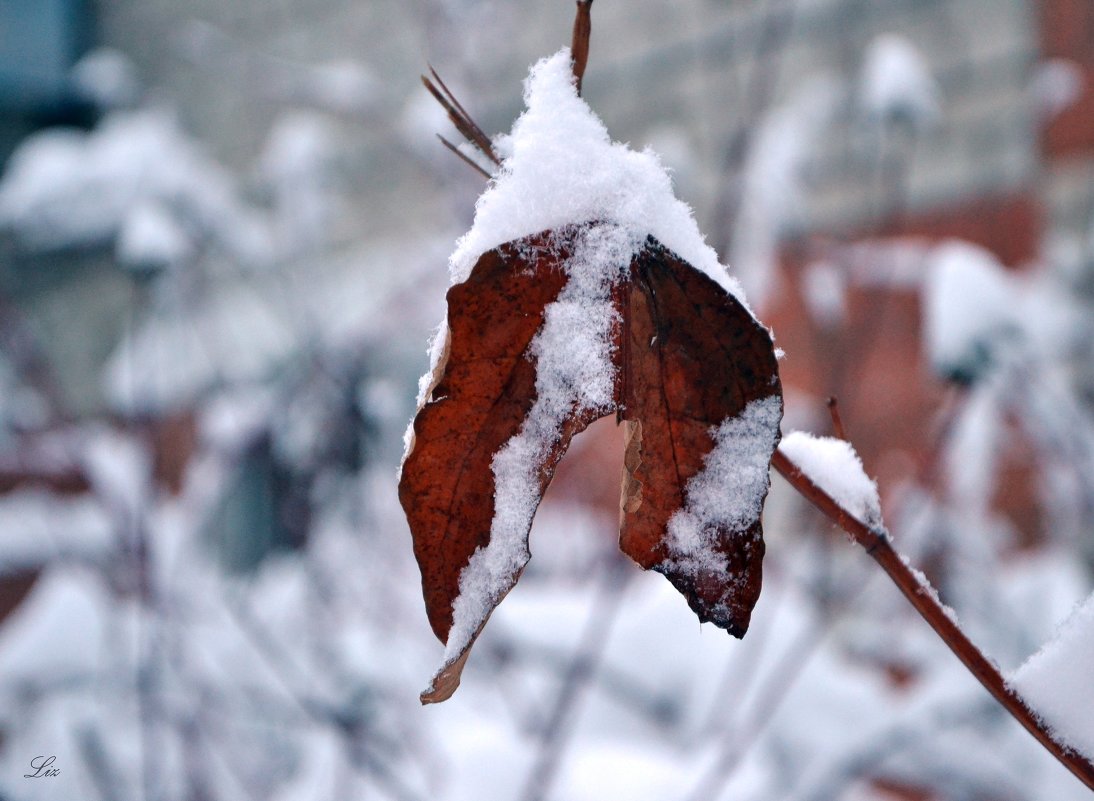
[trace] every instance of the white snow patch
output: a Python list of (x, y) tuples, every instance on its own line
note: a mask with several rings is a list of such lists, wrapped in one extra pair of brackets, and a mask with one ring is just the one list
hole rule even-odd
[(860, 100), (867, 113), (880, 119), (905, 118), (917, 129), (935, 123), (940, 115), (939, 90), (923, 57), (912, 43), (900, 35), (888, 33), (877, 36), (869, 46), (860, 77)]
[(1043, 61), (1036, 67), (1030, 85), (1030, 89), (1035, 107), (1042, 120), (1049, 120), (1068, 108), (1081, 97), (1084, 89), (1084, 81), (1082, 69), (1074, 61), (1056, 58)]
[(0, 501), (0, 530), (5, 534), (0, 541), (0, 572), (14, 572), (68, 557), (83, 558), (96, 558), (106, 554), (115, 542), (113, 522), (101, 505), (90, 496), (65, 497), (41, 490), (23, 490), (7, 494)]
[(807, 216), (805, 175), (813, 155), (831, 121), (841, 95), (840, 84), (826, 76), (818, 76), (804, 82), (789, 100), (768, 112), (757, 128), (754, 142), (745, 164), (739, 209), (735, 219), (721, 222), (733, 225), (731, 259), (738, 277), (749, 297), (761, 309), (777, 290), (780, 239)]
[(599, 801), (605, 798), (617, 798), (632, 801), (658, 801), (678, 795), (680, 791), (683, 755), (622, 739), (613, 739), (605, 737), (590, 746), (575, 751), (571, 764), (563, 775), (559, 796), (578, 801)]
[(134, 207), (123, 219), (116, 247), (116, 255), (122, 264), (141, 269), (156, 269), (181, 263), (190, 257), (194, 251), (194, 245), (183, 227), (167, 207), (159, 201), (146, 201)]
[(630, 234), (634, 248), (640, 248), (649, 234), (745, 303), (739, 284), (728, 275), (698, 229), (690, 208), (674, 196), (669, 174), (653, 151), (634, 152), (624, 145), (612, 142), (604, 125), (577, 94), (573, 81), (570, 50), (566, 48), (534, 65), (525, 84), (526, 112), (518, 119), (500, 151), (510, 153), (495, 180), (477, 202), (475, 223), (459, 242), (449, 262), (454, 283), (465, 280), (480, 255), (504, 243), (550, 229), (583, 222), (615, 222)]
[(234, 179), (181, 130), (172, 111), (158, 108), (138, 111), (119, 111), (108, 115), (90, 134), (68, 129), (48, 129), (26, 138), (9, 159), (0, 186), (0, 227), (11, 229), (21, 246), (34, 251), (86, 247), (110, 242), (118, 235), (127, 216), (141, 204), (154, 201), (169, 205), (177, 215), (190, 221), (195, 229), (222, 244), (235, 257), (245, 264), (269, 263), (269, 222), (258, 211), (243, 203)]
[(670, 563), (683, 571), (696, 574), (707, 571), (719, 573), (726, 569), (724, 557), (715, 550), (719, 531), (727, 529), (741, 530), (759, 518), (769, 483), (769, 464), (778, 434), (782, 408), (781, 397), (774, 395), (748, 404), (739, 416), (729, 417), (712, 430), (716, 445), (705, 458), (703, 469), (689, 480), (685, 488), (685, 506), (674, 513), (668, 523), (667, 543)]
[(133, 513), (145, 507), (152, 492), (151, 482), (152, 458), (147, 448), (136, 438), (117, 431), (104, 428), (90, 433), (83, 444), (82, 463), (96, 495), (121, 508)]
[(1008, 677), (1010, 684), (1045, 723), (1060, 742), (1094, 760), (1094, 684), (1091, 680), (1091, 667), (1094, 663), (1094, 593), (1077, 606), (1052, 639)]
[(60, 675), (78, 676), (95, 671), (104, 655), (102, 651), (112, 603), (108, 590), (97, 575), (77, 569), (58, 567), (44, 573), (29, 595), (0, 630), (0, 670), (7, 679), (29, 681), (55, 678)]
[(794, 431), (784, 437), (779, 447), (782, 452), (794, 462), (796, 466), (818, 486), (860, 521), (871, 527), (879, 527), (881, 523), (881, 508), (876, 483), (866, 475), (861, 460), (850, 444), (843, 440), (827, 437), (816, 437), (806, 432)]
[(930, 256), (924, 293), (927, 353), (934, 368), (944, 372), (974, 365), (985, 356), (989, 343), (1008, 329), (1017, 325), (1014, 312), (1016, 304), (1015, 294), (1004, 268), (990, 252), (970, 243), (953, 240), (939, 246)]
[(323, 115), (313, 112), (294, 111), (283, 114), (273, 124), (259, 161), (259, 168), (272, 190), (277, 223), (273, 232), (281, 253), (298, 256), (323, 249), (334, 211), (327, 189), (331, 179), (337, 137), (332, 125)]
[(267, 377), (293, 354), (298, 340), (291, 326), (297, 322), (284, 314), (272, 283), (226, 282), (203, 305), (162, 309), (160, 314), (146, 321), (118, 345), (108, 361), (104, 373), (107, 395), (112, 407), (132, 412), (177, 408), (194, 401), (210, 388), (229, 383), (251, 383)]
[(829, 261), (819, 261), (808, 264), (802, 275), (804, 298), (811, 317), (820, 325), (829, 328), (840, 325), (846, 317), (847, 274), (836, 264)]

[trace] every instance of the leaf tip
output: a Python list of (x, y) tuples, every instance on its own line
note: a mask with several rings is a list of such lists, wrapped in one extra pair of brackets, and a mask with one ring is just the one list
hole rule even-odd
[(463, 669), (471, 649), (468, 645), (454, 660), (447, 661), (436, 674), (428, 687), (421, 692), (419, 698), (422, 705), (426, 705), (443, 702), (452, 696), (460, 684)]

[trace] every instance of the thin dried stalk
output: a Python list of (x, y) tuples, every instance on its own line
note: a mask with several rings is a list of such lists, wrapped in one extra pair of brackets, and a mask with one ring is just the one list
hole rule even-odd
[(583, 77), (588, 61), (591, 31), (591, 7), (593, 0), (577, 0), (577, 10), (573, 29), (571, 53), (573, 60), (573, 71), (578, 96), (581, 95)]
[(501, 161), (494, 150), (490, 139), (474, 121), (452, 93), (434, 69), (430, 67), (431, 78), (423, 75), (422, 81), (426, 88), (447, 112), (450, 120), (460, 133), (485, 156), (496, 165), (500, 166)]
[(827, 406), (829, 410), (833, 426), (833, 431), (836, 437), (844, 441), (848, 440), (839, 409), (837, 397), (831, 395), (827, 401)]
[(463, 152), (455, 145), (439, 134), (436, 135), (444, 146), (467, 164), (489, 180), (492, 176), (485, 169)]
[(1048, 751), (1090, 789), (1094, 789), (1094, 765), (1084, 757), (1057, 742), (1015, 691), (1010, 688), (996, 666), (990, 662), (959, 627), (941, 604), (933, 588), (913, 572), (902, 556), (893, 548), (886, 531), (866, 526), (813, 482), (801, 469), (780, 450), (776, 450), (771, 465), (801, 494), (854, 539), (881, 567), (916, 610), (989, 693)]

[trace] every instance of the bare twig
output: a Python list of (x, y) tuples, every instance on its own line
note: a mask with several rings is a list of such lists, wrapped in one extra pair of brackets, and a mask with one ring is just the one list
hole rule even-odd
[(717, 759), (687, 797), (689, 801), (708, 801), (718, 798), (725, 784), (755, 744), (809, 663), (809, 658), (829, 632), (830, 619), (807, 630), (795, 640), (773, 670), (765, 676), (765, 680), (755, 694), (754, 699), (737, 727), (728, 732), (721, 745)]
[(1056, 741), (1014, 690), (1010, 688), (999, 671), (967, 637), (940, 602), (932, 587), (912, 569), (892, 546), (887, 531), (864, 524), (819, 487), (788, 457), (780, 450), (776, 450), (771, 464), (796, 490), (845, 531), (878, 563), (906, 598), (973, 675), (1004, 708), (1049, 752), (1088, 787), (1094, 790), (1094, 764), (1078, 753), (1068, 749)]
[(846, 433), (840, 414), (837, 398), (831, 395), (826, 402), (829, 410), (833, 425), (833, 430), (837, 438), (846, 441), (848, 439)]
[[(501, 160), (495, 151), (489, 138), (469, 114), (440, 77), (434, 68), (430, 66), (430, 76), (422, 76), (422, 83), (446, 111), (451, 122), (466, 139), (494, 164), (500, 166)], [(578, 95), (581, 94), (583, 76), (587, 65), (591, 32), (591, 7), (593, 0), (577, 0), (577, 10), (573, 29), (571, 50), (573, 61), (573, 71)], [(486, 178), (491, 178), (490, 174), (446, 139), (437, 135), (445, 146)]]
[(573, 71), (577, 93), (581, 96), (583, 76), (587, 65), (591, 32), (591, 7), (593, 0), (577, 0), (577, 8), (573, 30), (571, 52), (573, 60)]
[(486, 178), (490, 179), (490, 174), (482, 167), (458, 148), (458, 147), (439, 134), (436, 135), (444, 146), (452, 152), (458, 157)]
[(423, 75), (421, 79), (427, 89), (447, 112), (450, 120), (460, 133), (473, 145), (495, 164), (500, 166), (501, 161), (494, 150), (490, 139), (475, 122), (455, 97), (434, 69), (430, 67), (431, 78)]
[(48, 467), (9, 465), (0, 465), (0, 495), (11, 493), (26, 488), (37, 488), (46, 489), (59, 495), (79, 495), (89, 492), (91, 488), (90, 482), (85, 472), (78, 467), (65, 466), (55, 470)]
[[(656, 687), (627, 671), (610, 664), (603, 664), (591, 678), (599, 692), (655, 726), (665, 726), (677, 721), (676, 696), (670, 689)], [(572, 668), (573, 654), (550, 645), (541, 645), (499, 637), (496, 629), (490, 643), (481, 646), (495, 662), (497, 671), (503, 674), (509, 667), (516, 666), (522, 669), (511, 671), (511, 677), (523, 675), (523, 668), (530, 664), (544, 668), (561, 677)], [(546, 715), (533, 714), (531, 710), (518, 707), (517, 700), (528, 701), (519, 688), (511, 690), (502, 681), (498, 688), (505, 694), (521, 698), (506, 697), (510, 706), (517, 710), (516, 718), (520, 727), (527, 731), (543, 731), (547, 726)]]

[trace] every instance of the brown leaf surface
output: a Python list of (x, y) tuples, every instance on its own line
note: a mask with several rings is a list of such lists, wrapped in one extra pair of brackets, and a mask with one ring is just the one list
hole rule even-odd
[[(700, 471), (714, 444), (712, 428), (740, 414), (748, 402), (781, 394), (771, 338), (734, 297), (651, 238), (612, 292), (620, 324), (614, 328), (615, 408), (628, 427), (621, 510), (620, 548), (643, 567), (664, 573), (699, 615), (741, 637), (760, 589), (763, 548), (758, 515), (739, 530), (716, 531), (717, 550), (728, 567), (728, 575), (678, 570), (664, 544), (668, 520), (684, 505), (687, 482)], [(449, 290), (448, 355), (414, 424), (414, 439), (403, 466), (399, 495), (412, 530), (429, 620), (439, 640), (448, 641), (461, 573), (477, 549), (488, 544), (495, 511), (493, 457), (519, 430), (536, 400), (536, 367), (530, 345), (543, 324), (546, 307), (557, 299), (567, 280), (564, 266), (580, 228), (576, 226), (512, 242), (481, 256), (467, 281)], [(564, 420), (556, 443), (537, 468), (540, 498), (571, 439), (598, 415), (587, 411)], [(465, 648), (447, 660), (422, 702), (444, 701), (456, 689), (473, 637)], [(495, 593), (477, 629), (517, 580), (528, 556), (525, 530), (523, 562)]]
[[(459, 576), (477, 549), (488, 545), (494, 510), (493, 456), (519, 431), (536, 399), (536, 366), (529, 347), (544, 321), (545, 308), (556, 299), (567, 280), (562, 265), (569, 256), (566, 234), (545, 234), (508, 244), (482, 255), (466, 282), (453, 286), (448, 293), (448, 354), (442, 373), (414, 422), (414, 442), (403, 465), (399, 494), (413, 534), (415, 555), (419, 563), (428, 618), (437, 638), (446, 643), (452, 623), (453, 603), (459, 592)], [(576, 417), (563, 425), (556, 447), (539, 467), (541, 496), (572, 436), (592, 421)], [(422, 701), (444, 700), (455, 690), (467, 650), (448, 661)], [(495, 606), (518, 579), (519, 570), (493, 601)]]
[(702, 622), (711, 621), (739, 638), (747, 630), (751, 613), (760, 593), (763, 547), (759, 517), (742, 530), (718, 530), (717, 551), (727, 560), (728, 572), (696, 576), (675, 568), (666, 547), (666, 531), (670, 517), (684, 506), (686, 484), (703, 468), (703, 459), (714, 446), (711, 430), (728, 418), (739, 416), (749, 402), (780, 394), (777, 365), (769, 334), (734, 297), (651, 238), (645, 250), (633, 261), (624, 314), (622, 417), (641, 434), (628, 436), (619, 547), (643, 568), (661, 571), (685, 597)]

